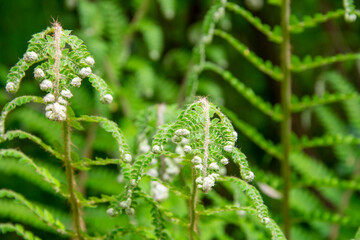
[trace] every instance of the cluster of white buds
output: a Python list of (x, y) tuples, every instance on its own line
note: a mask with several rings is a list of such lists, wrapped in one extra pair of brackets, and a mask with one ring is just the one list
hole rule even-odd
[(38, 54), (32, 51), (25, 53), (24, 56), (24, 61), (29, 63), (32, 62), (36, 61), (38, 58)]
[(34, 71), (34, 75), (35, 79), (39, 80), (40, 79), (44, 78), (45, 76), (45, 75), (44, 71), (40, 68), (36, 68)]
[(76, 77), (72, 79), (70, 83), (73, 87), (80, 87), (81, 85), (82, 79), (78, 77)]
[(92, 71), (90, 67), (84, 67), (86, 68), (82, 68), (79, 72), (79, 76), (82, 78), (88, 77), (92, 72)]
[(66, 120), (67, 115), (66, 114), (67, 111), (66, 106), (59, 104), (61, 103), (56, 102), (55, 103), (47, 105), (45, 109), (46, 110), (46, 114), (45, 114), (47, 118), (51, 120), (62, 121)]
[(124, 208), (127, 215), (133, 215), (135, 213), (135, 209), (134, 208), (130, 208), (131, 204), (131, 200), (129, 197), (127, 200), (120, 202), (119, 206), (122, 208)]
[(151, 194), (154, 200), (158, 201), (162, 201), (168, 198), (169, 194), (169, 189), (167, 187), (160, 183), (156, 181), (152, 181), (151, 184)]
[(9, 93), (14, 93), (16, 89), (15, 84), (12, 82), (8, 82), (6, 85), (6, 91)]
[(203, 183), (202, 186), (200, 185), (199, 187), (202, 187), (203, 191), (206, 193), (210, 191), (211, 189), (215, 184), (215, 178), (211, 175), (208, 176), (203, 179)]
[(40, 84), (40, 89), (43, 91), (47, 91), (51, 89), (53, 89), (53, 83), (51, 81), (46, 79), (47, 80), (43, 80)]

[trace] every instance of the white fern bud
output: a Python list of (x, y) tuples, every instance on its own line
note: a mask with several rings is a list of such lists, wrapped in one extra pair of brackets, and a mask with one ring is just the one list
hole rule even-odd
[(232, 152), (233, 148), (233, 146), (231, 145), (226, 145), (225, 147), (224, 145), (224, 150), (227, 152)]
[(40, 88), (42, 91), (46, 91), (53, 88), (53, 83), (49, 80), (43, 80), (40, 84)]
[(215, 182), (213, 177), (208, 176), (206, 177), (205, 177), (203, 181), (203, 185), (202, 188), (205, 193), (209, 192), (213, 186), (214, 186)]
[(93, 66), (95, 63), (95, 61), (93, 57), (89, 56), (87, 57), (86, 57), (84, 61), (85, 61), (85, 63), (91, 66)]
[(199, 156), (195, 156), (192, 160), (191, 162), (194, 164), (201, 164), (202, 160)]
[(40, 68), (36, 68), (34, 71), (34, 75), (35, 79), (39, 80), (40, 79), (44, 78), (45, 76), (45, 75), (44, 71)]
[(130, 184), (132, 187), (135, 187), (137, 184), (135, 179), (131, 179)]
[(108, 216), (113, 217), (117, 215), (118, 213), (114, 210), (116, 209), (110, 208), (109, 209), (108, 208), (106, 212)]
[(203, 182), (203, 180), (201, 176), (197, 178), (196, 178), (195, 182), (198, 184), (202, 184)]
[(210, 164), (209, 167), (210, 169), (215, 170), (219, 170), (219, 167), (217, 163), (215, 162), (214, 162)]
[(237, 132), (235, 131), (232, 132), (232, 133), (235, 139), (236, 140), (238, 136)]
[(126, 200), (119, 203), (121, 204), (119, 204), (121, 208), (129, 208), (131, 204), (131, 199), (129, 198)]
[(38, 54), (32, 51), (25, 53), (24, 58), (25, 62), (32, 62), (37, 60), (38, 58)]
[(159, 174), (156, 168), (152, 168), (148, 170), (150, 171), (147, 172), (147, 175), (154, 177), (158, 177), (159, 175)]
[(69, 97), (70, 99), (73, 95), (70, 90), (66, 89), (62, 90), (60, 94), (64, 97), (69, 99)]
[(214, 178), (216, 180), (220, 175), (217, 173), (212, 173), (210, 176)]
[(348, 22), (352, 22), (356, 21), (357, 18), (356, 14), (353, 14), (345, 13), (345, 21)]
[(189, 145), (185, 145), (183, 149), (183, 150), (185, 153), (189, 153), (193, 150), (192, 149)]
[(223, 165), (227, 165), (229, 162), (230, 161), (226, 158), (221, 159), (220, 161)]
[(255, 176), (253, 172), (251, 170), (246, 177), (245, 175), (245, 180), (249, 182), (251, 182), (254, 178)]
[(131, 216), (135, 214), (135, 209), (133, 208), (126, 208), (125, 211), (127, 215)]
[(45, 111), (52, 111), (53, 107), (53, 104), (48, 104), (47, 106), (46, 104)]
[(187, 138), (183, 138), (181, 142), (182, 144), (186, 145), (190, 143), (190, 140)]
[(79, 76), (82, 78), (88, 77), (92, 72), (91, 68), (89, 67), (84, 67), (86, 68), (82, 68), (79, 73)]
[(158, 60), (160, 56), (160, 53), (156, 50), (151, 50), (149, 53), (149, 57), (153, 60)]
[(51, 103), (55, 101), (55, 96), (53, 94), (49, 93), (43, 98), (43, 101), (46, 103)]
[(154, 200), (159, 201), (161, 201), (167, 199), (169, 195), (169, 189), (167, 187), (160, 183), (156, 181), (152, 181), (151, 184), (151, 194)]
[(80, 87), (81, 85), (82, 79), (78, 77), (76, 77), (72, 79), (70, 83), (73, 87)]
[(6, 91), (9, 93), (14, 93), (16, 89), (15, 84), (12, 82), (8, 82), (6, 86)]
[(125, 162), (130, 163), (132, 160), (132, 156), (129, 154), (125, 154), (124, 159)]
[(45, 115), (46, 117), (47, 118), (51, 120), (56, 120), (52, 117), (54, 116), (52, 111), (50, 110), (51, 111), (46, 111)]
[(203, 167), (201, 164), (197, 164), (199, 165), (195, 165), (194, 168), (200, 171), (202, 171)]
[(261, 223), (265, 224), (269, 224), (271, 220), (269, 219), (271, 218), (266, 217), (261, 219)]
[(214, 19), (215, 21), (219, 21), (224, 15), (225, 13), (225, 9), (224, 7), (220, 7), (214, 14)]
[(110, 104), (113, 100), (113, 98), (111, 94), (108, 94), (104, 95), (104, 97), (100, 99), (102, 103), (106, 104)]
[(67, 100), (63, 99), (65, 98), (59, 97), (57, 101), (58, 103), (65, 106), (69, 104), (68, 103)]
[(160, 146), (156, 145), (154, 147), (153, 145), (152, 152), (155, 153), (160, 153), (161, 151), (161, 150)]
[(175, 131), (175, 135), (184, 136), (186, 136), (190, 134), (190, 131), (186, 129), (179, 129)]

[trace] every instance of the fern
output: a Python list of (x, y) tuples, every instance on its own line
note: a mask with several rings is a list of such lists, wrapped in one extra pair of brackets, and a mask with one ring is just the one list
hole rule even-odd
[(23, 226), (19, 224), (4, 223), (5, 224), (0, 224), (0, 229), (1, 233), (5, 234), (9, 232), (14, 232), (25, 240), (40, 240), (40, 238), (39, 238), (31, 233), (31, 232), (25, 230)]

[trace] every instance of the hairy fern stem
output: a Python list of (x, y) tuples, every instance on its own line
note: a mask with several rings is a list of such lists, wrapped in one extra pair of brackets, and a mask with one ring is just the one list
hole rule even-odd
[(192, 169), (192, 189), (190, 202), (189, 207), (189, 215), (190, 219), (189, 230), (189, 239), (191, 240), (195, 239), (193, 235), (197, 233), (197, 215), (196, 208), (197, 198), (197, 194), (198, 190), (196, 180), (196, 171), (193, 167)]
[(290, 232), (291, 228), (290, 209), (289, 203), (290, 183), (290, 178), (291, 172), (290, 165), (291, 137), (291, 125), (292, 121), (291, 114), (291, 58), (290, 27), (290, 0), (283, 0), (281, 10), (281, 23), (282, 35), (283, 41), (281, 45), (281, 66), (283, 73), (283, 79), (281, 85), (281, 102), (283, 114), (283, 118), (281, 122), (281, 141), (283, 148), (282, 175), (283, 180), (284, 184), (283, 195), (283, 205), (282, 203), (283, 210), (284, 232), (287, 239), (289, 240), (291, 239)]
[(71, 207), (71, 211), (72, 215), (73, 223), (75, 225), (75, 229), (77, 238), (75, 239), (82, 240), (83, 238), (81, 232), (81, 225), (83, 225), (83, 221), (81, 217), (78, 198), (77, 197), (75, 193), (76, 185), (76, 183), (71, 161), (71, 134), (70, 123), (68, 120), (63, 122), (63, 129), (64, 151), (64, 161), (66, 173), (66, 177), (68, 186), (69, 194), (69, 199)]

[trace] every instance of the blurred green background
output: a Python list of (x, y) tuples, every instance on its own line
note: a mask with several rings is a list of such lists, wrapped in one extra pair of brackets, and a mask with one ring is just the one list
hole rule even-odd
[[(5, 92), (6, 76), (9, 70), (24, 54), (32, 34), (42, 31), (56, 18), (65, 29), (70, 29), (83, 40), (95, 58), (95, 71), (109, 82), (115, 93), (115, 101), (109, 107), (98, 104), (97, 96), (88, 83), (74, 94), (72, 101), (76, 114), (101, 114), (117, 122), (124, 132), (133, 151), (137, 151), (137, 136), (141, 133), (135, 124), (137, 117), (153, 104), (163, 103), (176, 105), (181, 99), (180, 91), (190, 62), (193, 47), (201, 36), (201, 22), (212, 1), (176, 0), (170, 7), (160, 1), (152, 0), (134, 0), (130, 1), (114, 0), (16, 0), (10, 1), (0, 0), (0, 108), (14, 97)], [(340, 53), (358, 52), (360, 45), (360, 23), (348, 24), (341, 17), (292, 36), (292, 51), (297, 56), (329, 56)], [(200, 77), (197, 95), (208, 96), (211, 101), (236, 113), (239, 118), (255, 127), (269, 140), (279, 143), (279, 124), (271, 121), (249, 103), (217, 75), (205, 71)], [(207, 58), (226, 68), (258, 95), (273, 104), (280, 102), (279, 84), (260, 72), (222, 40), (217, 37), (207, 49)], [(59, 216), (69, 223), (67, 202), (54, 196), (44, 189), (39, 188), (35, 178), (27, 176), (25, 170), (10, 159), (8, 164), (0, 163), (0, 188), (10, 188), (22, 193), (29, 199), (57, 210)], [(355, 89), (359, 88), (360, 65), (358, 61), (347, 61), (293, 75), (293, 93), (299, 97), (321, 92), (326, 87), (322, 76), (330, 71), (337, 71), (353, 85)], [(221, 28), (229, 32), (262, 58), (279, 66), (279, 47), (270, 41), (243, 18), (230, 13), (219, 24)], [(47, 142), (61, 147), (58, 137), (61, 133), (59, 126), (46, 120), (37, 105), (30, 108), (18, 108), (7, 120), (6, 129), (23, 129), (40, 136)], [(89, 157), (100, 156), (116, 156), (116, 145), (111, 136), (96, 129), (98, 136), (87, 145), (88, 130), (75, 132), (73, 140), (77, 154), (85, 154)], [(97, 195), (103, 192), (110, 194), (120, 193), (123, 186), (117, 182), (118, 167), (98, 167), (89, 172), (84, 188), (89, 195)], [(279, 163), (239, 132), (237, 144), (246, 155), (251, 166), (260, 171), (278, 175), (280, 171)], [(293, 126), (294, 136), (319, 136), (328, 130), (314, 110), (308, 110), (300, 114), (294, 114)], [(8, 201), (0, 200), (0, 222), (13, 221), (22, 222), (43, 239), (58, 239), (55, 235), (42, 230), (32, 219), (21, 216), (25, 210), (17, 207)], [(340, 0), (304, 0), (292, 2), (292, 13), (301, 19), (303, 16), (343, 8)], [(279, 24), (279, 7), (264, 0), (247, 0), (243, 1), (233, 1), (246, 8), (271, 26)], [(318, 148), (306, 152), (342, 178), (350, 178), (354, 172), (342, 166), (335, 150), (328, 148)], [(105, 232), (115, 226), (128, 223), (126, 217), (122, 216), (115, 220), (109, 220), (105, 213), (106, 205), (101, 209), (89, 209), (87, 216), (91, 231)], [(61, 165), (29, 142), (18, 140), (7, 143), (1, 143), (0, 147), (11, 147), (20, 149), (54, 171), (55, 176)], [(41, 92), (32, 76), (33, 69), (29, 69), (17, 96), (25, 94), (42, 96)], [(348, 122), (342, 103), (331, 104), (332, 112), (339, 120), (347, 133), (357, 134)], [(326, 239), (329, 234), (330, 225), (308, 226), (306, 222), (299, 222), (299, 230), (310, 229), (315, 239)], [(309, 190), (328, 210), (336, 212), (341, 202), (329, 196), (324, 196), (316, 189)], [(280, 218), (280, 201), (265, 195), (264, 199), (276, 217)], [(231, 239), (242, 239), (243, 233), (229, 223), (224, 234)], [(347, 239), (354, 234), (354, 226), (346, 227), (338, 239)], [(357, 192), (349, 201), (355, 210), (360, 208), (360, 204), (354, 204), (360, 198)], [(230, 167), (227, 174), (236, 175), (238, 171)], [(17, 239), (15, 235), (8, 234), (4, 239)], [(358, 157), (358, 147), (354, 147), (355, 156)], [(172, 199), (168, 204), (181, 204)], [(222, 239), (217, 237), (208, 239)]]

